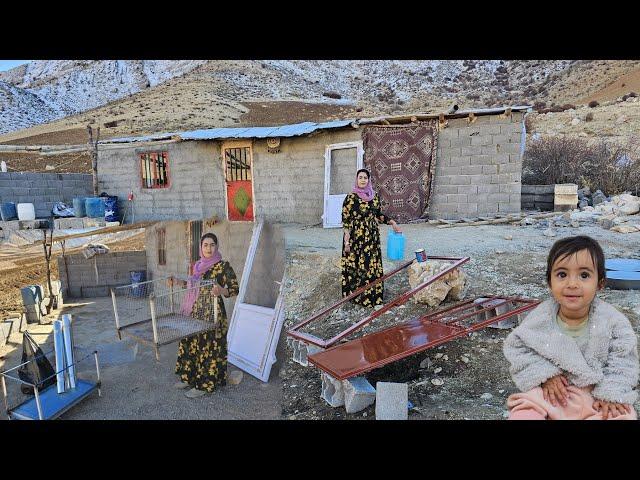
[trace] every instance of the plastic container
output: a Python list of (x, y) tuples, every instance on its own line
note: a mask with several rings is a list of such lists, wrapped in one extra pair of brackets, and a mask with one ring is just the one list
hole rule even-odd
[(148, 284), (142, 285), (139, 284), (146, 281), (146, 271), (130, 271), (130, 276), (132, 284), (131, 291), (131, 295), (135, 297), (142, 297), (146, 296), (146, 288), (144, 287)]
[(104, 218), (105, 212), (105, 203), (103, 197), (87, 197), (85, 200), (85, 209), (87, 217), (94, 218)]
[(403, 233), (397, 233), (391, 230), (390, 230), (388, 234), (387, 241), (387, 258), (390, 260), (400, 260), (404, 258), (405, 237)]
[(19, 220), (35, 220), (36, 216), (35, 215), (35, 209), (33, 203), (17, 203), (17, 215)]
[(118, 203), (117, 205), (118, 197), (116, 196), (107, 196), (109, 197), (104, 197), (105, 201), (105, 221), (110, 222), (114, 222), (118, 221)]
[(1, 204), (0, 205), (0, 216), (2, 219), (2, 221), (6, 221), (17, 220), (18, 218), (16, 207), (16, 204), (13, 202), (6, 202)]
[(86, 216), (85, 202), (85, 197), (78, 197), (73, 199), (74, 216), (78, 218), (81, 218)]

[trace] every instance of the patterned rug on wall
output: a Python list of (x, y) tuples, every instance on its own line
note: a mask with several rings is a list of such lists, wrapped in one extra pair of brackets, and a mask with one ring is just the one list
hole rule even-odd
[(366, 126), (363, 135), (364, 157), (365, 166), (372, 173), (372, 182), (374, 189), (380, 196), (384, 213), (400, 223), (427, 217), (430, 197), (435, 169), (437, 142), (437, 120), (402, 126)]

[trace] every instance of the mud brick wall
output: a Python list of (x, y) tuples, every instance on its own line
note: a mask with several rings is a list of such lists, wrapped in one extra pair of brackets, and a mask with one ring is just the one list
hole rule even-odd
[(124, 252), (113, 252), (97, 255), (91, 258), (87, 259), (81, 254), (66, 255), (66, 257), (58, 256), (58, 269), (64, 298), (74, 298), (108, 296), (111, 287), (131, 284), (130, 271), (147, 269), (146, 251), (126, 251)]
[(51, 209), (56, 202), (63, 202), (69, 206), (72, 206), (73, 197), (84, 197), (93, 195), (92, 174), (67, 174), (45, 173), (15, 172), (0, 172), (0, 202), (29, 203), (33, 203), (37, 219), (51, 216)]

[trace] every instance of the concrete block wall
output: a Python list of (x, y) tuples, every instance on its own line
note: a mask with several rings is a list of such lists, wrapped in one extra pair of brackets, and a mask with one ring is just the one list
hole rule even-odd
[(448, 120), (448, 126), (439, 132), (435, 175), (429, 211), (430, 218), (440, 218), (451, 219), (503, 213), (513, 213), (520, 212), (521, 174), (522, 167), (521, 144), (523, 113), (515, 112), (505, 118), (498, 115), (478, 116), (473, 123), (469, 123), (466, 118)]
[(88, 196), (93, 195), (93, 187), (92, 174), (68, 174), (46, 173), (16, 172), (0, 172), (0, 202), (29, 203), (34, 203), (36, 218), (49, 217), (53, 206), (56, 202), (63, 202), (71, 207), (73, 197)]
[[(348, 142), (361, 141), (362, 129), (349, 129), (343, 130), (325, 130), (309, 137), (281, 138), (280, 153), (274, 154), (267, 152), (266, 139), (256, 139), (253, 144), (255, 211), (257, 215), (273, 222), (291, 222), (307, 224), (313, 224), (321, 222), (324, 208), (325, 150), (327, 145)], [(356, 177), (354, 171), (352, 180)]]
[(62, 291), (65, 298), (71, 297), (76, 298), (100, 296), (110, 296), (110, 287), (126, 285), (131, 284), (130, 271), (147, 269), (147, 256), (146, 251), (125, 251), (123, 252), (112, 252), (95, 256), (87, 259), (81, 254), (58, 256), (58, 268)]
[[(124, 212), (129, 192), (134, 192), (133, 209), (135, 213), (135, 221), (156, 220), (179, 220), (207, 218), (224, 213), (224, 181), (220, 156), (220, 148), (217, 142), (192, 141), (170, 144), (162, 144), (154, 146), (137, 147), (133, 143), (129, 148), (107, 149), (99, 149), (98, 166), (99, 190), (118, 196), (120, 210)], [(169, 187), (157, 189), (142, 188), (139, 153), (167, 151), (169, 166)], [(130, 211), (127, 215), (127, 223), (132, 218)]]
[[(119, 197), (122, 209), (129, 191), (134, 190), (135, 220), (184, 220), (213, 217), (226, 218), (225, 191), (220, 141), (189, 141), (146, 147), (137, 147), (133, 144), (124, 148), (99, 150), (98, 167), (99, 190)], [(478, 116), (470, 125), (466, 118), (448, 120), (448, 126), (439, 132), (435, 175), (429, 212), (431, 218), (454, 218), (520, 212), (522, 112), (514, 112), (504, 119), (499, 115)], [(324, 205), (325, 147), (330, 144), (362, 141), (363, 127), (321, 131), (306, 137), (282, 138), (279, 153), (268, 153), (266, 139), (252, 139), (253, 163), (254, 210), (256, 216), (271, 222), (319, 223), (322, 218)], [(170, 186), (165, 189), (141, 189), (139, 152), (168, 151)]]

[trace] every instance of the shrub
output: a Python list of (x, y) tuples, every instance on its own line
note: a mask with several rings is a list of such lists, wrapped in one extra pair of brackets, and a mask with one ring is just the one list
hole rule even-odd
[(632, 142), (623, 145), (604, 139), (593, 142), (578, 138), (541, 137), (528, 143), (523, 160), (522, 184), (542, 184), (575, 183), (583, 187), (588, 187), (593, 191), (599, 189), (609, 196), (627, 191), (635, 191), (635, 187), (640, 183), (640, 147)]
[(585, 117), (585, 121), (588, 122), (592, 121), (594, 117), (592, 112), (589, 112)]
[(598, 102), (595, 100), (588, 102), (588, 106), (591, 108), (594, 108), (598, 106), (599, 106), (599, 102)]
[(632, 91), (632, 93), (631, 91), (628, 95), (628, 97), (637, 97), (638, 95), (637, 93)]
[(545, 109), (546, 105), (546, 102), (542, 101), (538, 101), (534, 103), (533, 108), (535, 110), (539, 112), (544, 109)]
[(562, 111), (567, 110), (574, 109), (576, 108), (575, 105), (571, 104), (564, 104), (562, 107)]
[(627, 99), (628, 97), (629, 99), (628, 95), (623, 95), (622, 97), (622, 101), (626, 101)]

